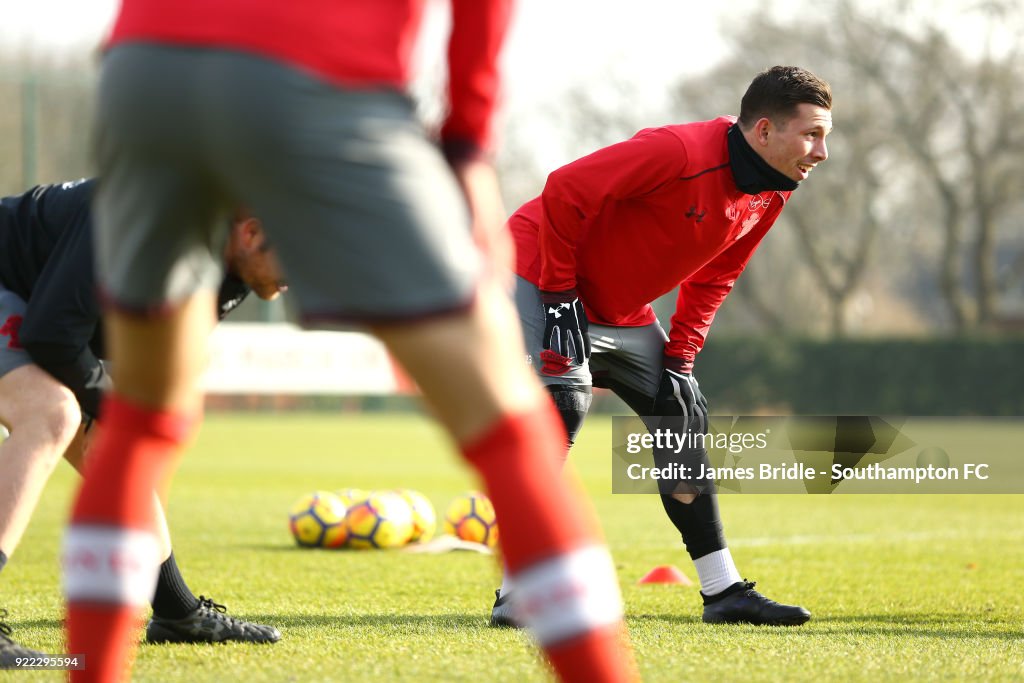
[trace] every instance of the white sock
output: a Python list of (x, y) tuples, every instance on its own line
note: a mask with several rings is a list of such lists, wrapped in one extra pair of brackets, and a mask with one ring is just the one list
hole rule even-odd
[(701, 591), (704, 595), (711, 596), (719, 593), (735, 583), (743, 581), (734, 563), (728, 548), (721, 549), (694, 560), (694, 565), (697, 572), (701, 586)]

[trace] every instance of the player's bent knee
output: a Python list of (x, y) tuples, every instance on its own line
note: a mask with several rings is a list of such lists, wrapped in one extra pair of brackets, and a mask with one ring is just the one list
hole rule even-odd
[(67, 388), (55, 381), (50, 385), (38, 386), (26, 396), (17, 409), (7, 411), (6, 419), (12, 434), (19, 436), (23, 433), (51, 446), (58, 451), (58, 456), (73, 440), (81, 423), (81, 410), (76, 398)]
[(42, 437), (46, 439), (62, 452), (73, 440), (81, 423), (81, 410), (76, 400), (72, 397), (63, 397), (42, 413), (39, 420), (39, 428)]

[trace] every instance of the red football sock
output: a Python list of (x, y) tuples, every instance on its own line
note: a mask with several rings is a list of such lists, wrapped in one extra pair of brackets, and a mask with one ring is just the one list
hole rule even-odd
[(135, 650), (136, 635), (143, 622), (139, 608), (101, 604), (75, 602), (68, 605), (67, 626), (69, 632), (68, 647), (69, 654), (79, 655), (86, 654), (84, 661), (85, 668), (70, 671), (70, 681), (77, 683), (91, 682), (102, 683), (125, 681), (130, 677), (131, 659)]
[(503, 417), (481, 436), (462, 447), (463, 454), (482, 477), (497, 514), (505, 563), (513, 574), (523, 567), (571, 549), (594, 543), (597, 536), (597, 524), (589, 508), (564, 480), (562, 472), (564, 457), (564, 430), (556, 411), (549, 401), (545, 401), (531, 412)]
[(198, 420), (193, 416), (143, 408), (112, 395), (103, 404), (103, 429), (89, 456), (82, 485), (72, 513), (72, 521), (65, 540), (64, 557), (65, 588), (68, 599), (67, 624), (69, 654), (85, 654), (86, 669), (70, 673), (72, 681), (114, 682), (128, 678), (128, 658), (134, 649), (135, 633), (142, 610), (152, 595), (160, 560), (154, 530), (153, 491), (158, 487)]
[[(639, 681), (639, 677), (629, 651), (628, 639), (625, 634), (624, 626), (618, 624), (598, 628), (581, 637), (558, 643), (547, 648), (547, 655), (554, 669), (565, 680), (592, 682), (619, 681)], [(618, 651), (621, 661), (609, 663), (609, 656)]]
[(565, 431), (551, 402), (545, 400), (530, 412), (502, 417), (484, 434), (462, 448), (464, 455), (479, 471), (496, 510), (505, 563), (514, 581), (518, 615), (545, 649), (556, 672), (563, 681), (622, 681), (635, 679), (628, 648), (618, 639), (622, 631), (620, 593), (610, 556), (599, 540), (596, 518), (581, 493), (568, 484), (562, 473)]

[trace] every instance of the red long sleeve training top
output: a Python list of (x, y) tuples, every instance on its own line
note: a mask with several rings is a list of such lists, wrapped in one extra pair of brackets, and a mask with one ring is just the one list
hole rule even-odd
[[(107, 45), (142, 42), (230, 49), (253, 53), (306, 69), (329, 81), (348, 87), (404, 89), (409, 81), (412, 50), (423, 16), (424, 0), (124, 0)], [(498, 93), (498, 54), (509, 23), (513, 0), (452, 0), (452, 31), (448, 47), (450, 113), (441, 131), (442, 141), (453, 146), (485, 151), (492, 145), (492, 121)]]
[(592, 323), (617, 326), (641, 326), (656, 321), (650, 302), (678, 286), (677, 308), (672, 320), (666, 354), (690, 365), (701, 349), (716, 312), (792, 192), (768, 190), (752, 196), (738, 189), (730, 167), (727, 134), (736, 118), (722, 117), (709, 121), (644, 129), (628, 140), (602, 149), (552, 172), (541, 195), (522, 206), (508, 221), (517, 246), (517, 274), (546, 291), (576, 290)]

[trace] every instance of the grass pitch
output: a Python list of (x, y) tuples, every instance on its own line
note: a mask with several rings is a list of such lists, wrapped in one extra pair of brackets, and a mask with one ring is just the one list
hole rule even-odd
[[(465, 553), (431, 556), (375, 551), (312, 551), (295, 548), (287, 530), (287, 511), (295, 498), (314, 489), (410, 487), (423, 491), (441, 512), (452, 496), (475, 485), (469, 473), (450, 455), (443, 435), (426, 419), (410, 416), (244, 415), (209, 416), (199, 441), (182, 464), (171, 495), (170, 518), (179, 565), (193, 590), (227, 604), (232, 615), (277, 625), (285, 635), (276, 646), (141, 646), (133, 673), (137, 681), (544, 681), (551, 677), (524, 635), (485, 626), (499, 574), (493, 558)], [(741, 572), (773, 599), (803, 603), (815, 616), (808, 625), (789, 629), (703, 625), (697, 587), (637, 586), (636, 580), (656, 564), (675, 564), (694, 580), (695, 572), (656, 497), (610, 495), (610, 419), (590, 418), (571, 459), (593, 496), (617, 563), (631, 635), (642, 674), (649, 681), (903, 680), (948, 679), (1024, 680), (1024, 496), (804, 496), (728, 495), (720, 498), (730, 548)], [(20, 642), (46, 652), (63, 652), (57, 552), (75, 477), (64, 464), (49, 485), (26, 538), (0, 578), (0, 601)], [(29, 680), (22, 672), (0, 672), (0, 680)], [(63, 680), (60, 672), (40, 672), (32, 680)]]

